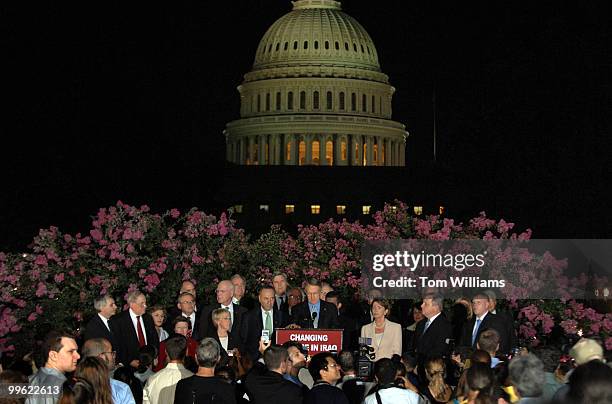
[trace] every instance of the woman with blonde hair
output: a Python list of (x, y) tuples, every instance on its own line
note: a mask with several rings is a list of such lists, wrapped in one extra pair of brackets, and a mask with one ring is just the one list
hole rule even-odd
[(77, 380), (81, 379), (90, 383), (94, 393), (92, 404), (113, 404), (112, 393), (110, 384), (109, 371), (105, 363), (97, 357), (85, 357), (78, 365), (75, 372), (75, 377)]
[(162, 327), (167, 317), (167, 313), (165, 309), (160, 305), (153, 305), (148, 311), (152, 318), (155, 326), (155, 328), (158, 334), (159, 340), (161, 342), (168, 338), (169, 338), (169, 333)]
[(425, 374), (428, 381), (428, 387), (424, 393), (432, 404), (441, 403), (446, 403), (451, 399), (452, 393), (451, 387), (446, 384), (444, 380), (446, 370), (444, 360), (440, 358), (429, 359), (425, 364)]

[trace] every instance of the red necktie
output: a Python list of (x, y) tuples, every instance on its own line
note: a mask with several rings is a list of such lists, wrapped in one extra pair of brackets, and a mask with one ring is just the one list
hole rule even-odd
[(137, 332), (138, 336), (139, 346), (142, 347), (146, 345), (145, 339), (143, 331), (141, 324), (140, 316), (137, 316)]

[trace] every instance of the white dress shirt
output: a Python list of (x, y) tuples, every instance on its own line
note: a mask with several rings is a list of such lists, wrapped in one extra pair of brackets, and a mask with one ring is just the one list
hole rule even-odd
[(181, 313), (181, 315), (189, 319), (191, 323), (191, 328), (192, 332), (194, 330), (196, 325), (195, 322), (195, 312), (194, 312), (190, 315), (189, 316), (183, 313)]
[(110, 328), (108, 322), (109, 320), (105, 317), (99, 313), (98, 314), (98, 315), (110, 333)]
[[(130, 309), (129, 308), (129, 312), (137, 337), (138, 335), (138, 322), (137, 315)], [(147, 336), (145, 330), (144, 321), (141, 315), (140, 318), (140, 323), (142, 331), (144, 336), (145, 344), (147, 344)]]

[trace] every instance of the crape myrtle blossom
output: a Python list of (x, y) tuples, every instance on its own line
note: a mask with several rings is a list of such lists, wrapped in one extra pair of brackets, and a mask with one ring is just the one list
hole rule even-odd
[[(400, 239), (443, 240), (469, 239), (530, 240), (532, 231), (517, 232), (515, 223), (488, 218), (484, 212), (465, 223), (439, 215), (413, 217), (405, 204), (397, 201), (372, 214), (371, 224), (329, 220), (318, 225), (300, 226), (294, 236), (276, 225), (252, 241), (225, 212), (216, 218), (195, 208), (187, 210), (172, 209), (162, 214), (153, 213), (147, 205), (136, 207), (119, 201), (113, 206), (100, 209), (92, 219), (91, 228), (82, 233), (64, 234), (56, 227), (40, 230), (27, 251), (19, 253), (0, 252), (0, 351), (27, 352), (34, 341), (53, 328), (65, 328), (79, 332), (84, 320), (94, 314), (93, 299), (108, 292), (117, 299), (118, 306), (124, 306), (127, 292), (138, 289), (148, 294), (148, 301), (167, 306), (173, 305), (183, 279), (195, 279), (198, 296), (213, 296), (218, 279), (228, 279), (235, 271), (245, 276), (249, 290), (256, 290), (257, 286), (271, 282), (276, 272), (285, 274), (290, 284), (300, 286), (309, 277), (316, 277), (329, 283), (346, 297), (355, 295), (361, 283), (361, 249), (366, 241)], [(495, 252), (496, 261), (505, 268), (516, 268), (516, 278), (509, 282), (507, 297), (518, 311), (519, 331), (523, 338), (539, 338), (550, 334), (553, 327), (560, 327), (570, 335), (582, 330), (585, 335), (598, 335), (611, 347), (612, 315), (603, 314), (570, 299), (574, 288), (584, 284), (586, 279), (569, 279), (561, 275), (567, 263), (548, 254), (537, 256), (525, 250), (518, 254), (500, 249)], [(564, 302), (528, 300), (531, 296), (524, 286), (557, 288), (559, 295), (568, 297)]]

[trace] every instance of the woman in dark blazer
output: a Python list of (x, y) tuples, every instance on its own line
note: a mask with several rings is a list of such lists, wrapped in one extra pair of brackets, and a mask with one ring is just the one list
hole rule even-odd
[(226, 364), (229, 360), (229, 357), (234, 355), (235, 350), (242, 352), (241, 340), (237, 331), (233, 333), (230, 331), (231, 327), (231, 316), (229, 310), (223, 308), (219, 308), (212, 311), (211, 315), (213, 324), (215, 328), (213, 335), (208, 335), (217, 341), (222, 348), (220, 365)]

